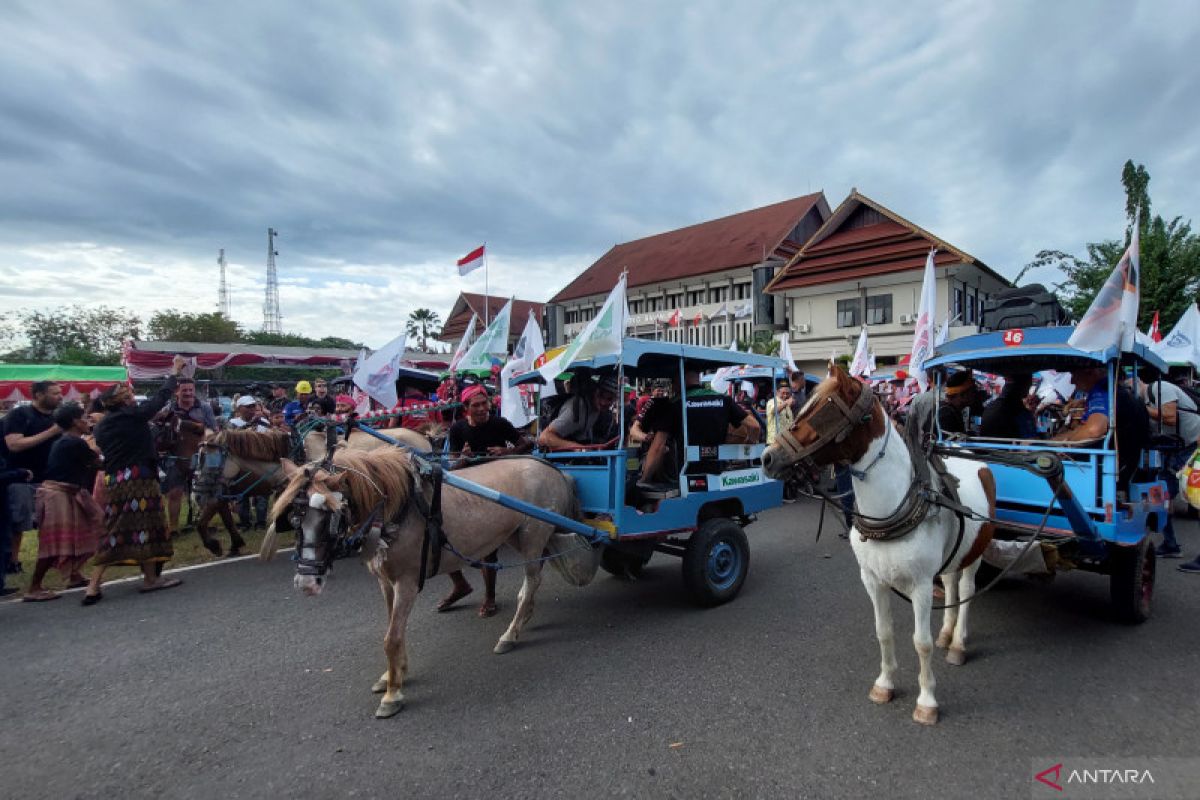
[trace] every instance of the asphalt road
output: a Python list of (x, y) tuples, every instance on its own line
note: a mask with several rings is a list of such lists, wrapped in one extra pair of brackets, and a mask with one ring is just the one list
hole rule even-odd
[[(933, 729), (909, 721), (917, 690), (907, 606), (896, 614), (901, 671), (896, 701), (880, 708), (866, 698), (879, 664), (871, 613), (849, 546), (829, 531), (815, 544), (816, 506), (801, 503), (770, 513), (750, 528), (751, 574), (739, 598), (718, 609), (698, 610), (685, 602), (677, 560), (656, 554), (643, 579), (631, 584), (601, 574), (582, 590), (548, 574), (532, 624), (515, 652), (497, 657), (490, 650), (507, 624), (519, 583), (517, 574), (500, 574), (501, 616), (480, 621), (471, 605), (440, 616), (432, 610), (448, 581), (436, 578), (420, 599), (409, 628), (411, 666), (405, 711), (388, 721), (372, 718), (378, 699), (368, 688), (382, 670), (383, 605), (375, 580), (355, 561), (343, 561), (321, 598), (299, 597), (292, 589), (290, 561), (246, 562), (186, 573), (183, 588), (141, 596), (132, 584), (111, 587), (96, 607), (81, 608), (76, 595), (53, 603), (0, 605), (0, 784), (6, 797), (392, 797), (1028, 797), (1034, 766), (1053, 756), (1197, 756), (1196, 722), (1200, 708), (1200, 579), (1161, 561), (1154, 618), (1142, 626), (1126, 627), (1109, 619), (1106, 578), (1080, 572), (1043, 585), (1024, 579), (1008, 580), (975, 608), (966, 666), (935, 665), (943, 720)], [(1188, 554), (1200, 550), (1200, 529), (1186, 521), (1180, 535)]]

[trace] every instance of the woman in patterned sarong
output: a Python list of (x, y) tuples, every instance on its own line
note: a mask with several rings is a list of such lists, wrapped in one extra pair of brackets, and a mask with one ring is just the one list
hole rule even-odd
[(107, 412), (94, 433), (104, 458), (104, 529), (94, 563), (95, 567), (83, 603), (90, 606), (103, 598), (100, 589), (103, 572), (111, 565), (141, 565), (144, 579), (140, 592), (151, 592), (180, 585), (182, 580), (160, 576), (162, 565), (174, 555), (168, 535), (163, 500), (159, 487), (155, 448), (149, 422), (171, 398), (184, 363), (183, 357), (175, 356), (171, 375), (152, 399), (137, 403), (129, 385), (119, 384), (100, 396)]

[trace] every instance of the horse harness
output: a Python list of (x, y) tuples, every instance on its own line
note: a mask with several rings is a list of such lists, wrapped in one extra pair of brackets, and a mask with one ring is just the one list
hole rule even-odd
[[(938, 572), (945, 571), (960, 549), (965, 530), (965, 518), (975, 513), (961, 503), (958, 493), (958, 479), (949, 473), (942, 458), (930, 445), (916, 441), (916, 426), (908, 426), (903, 442), (909, 452), (913, 470), (912, 481), (901, 502), (893, 512), (883, 517), (874, 517), (863, 514), (856, 509), (852, 513), (854, 526), (863, 541), (889, 541), (898, 539), (912, 532), (929, 516), (942, 507), (952, 511), (959, 521), (954, 547)], [(807, 445), (801, 445), (789, 431), (781, 432), (775, 441), (794, 455), (795, 464), (816, 467), (811, 455), (829, 443), (842, 443), (854, 428), (869, 421), (874, 408), (875, 398), (868, 385), (863, 383), (853, 404), (848, 406), (837, 393), (827, 397), (822, 406), (806, 422), (817, 434), (817, 439)], [(883, 446), (872, 462), (861, 470), (852, 470), (853, 476), (863, 480), (886, 452), (891, 432), (891, 425), (886, 428)], [(817, 490), (828, 503), (835, 499), (818, 486)]]

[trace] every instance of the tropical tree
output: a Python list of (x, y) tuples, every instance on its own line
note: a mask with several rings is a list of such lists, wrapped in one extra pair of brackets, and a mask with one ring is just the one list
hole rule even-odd
[(410, 313), (406, 326), (407, 336), (418, 338), (420, 350), (425, 351), (431, 331), (438, 328), (442, 323), (437, 312), (427, 308), (418, 308)]
[(778, 355), (780, 346), (779, 340), (768, 332), (758, 330), (750, 339), (739, 338), (737, 347), (739, 351), (765, 355)]
[(35, 363), (55, 363), (89, 365), (114, 365), (119, 364), (124, 339), (139, 338), (140, 321), (138, 317), (126, 309), (101, 306), (90, 308), (74, 305), (48, 311), (26, 310), (15, 312), (11, 317), (22, 338), (29, 343), (23, 350), (10, 355)]
[(199, 313), (190, 313), (169, 309), (157, 312), (151, 317), (147, 325), (149, 335), (155, 339), (166, 341), (224, 343), (239, 342), (243, 336), (239, 325), (219, 312)]
[(1136, 218), (1139, 224), (1140, 292), (1139, 327), (1146, 329), (1156, 310), (1164, 323), (1178, 319), (1190, 304), (1195, 303), (1200, 292), (1200, 236), (1192, 233), (1190, 224), (1177, 215), (1168, 222), (1160, 215), (1152, 215), (1148, 188), (1150, 177), (1144, 166), (1127, 161), (1123, 168), (1121, 180), (1126, 192), (1127, 231), (1123, 241), (1111, 240), (1085, 244), (1086, 256), (1082, 257), (1056, 250), (1043, 250), (1023, 269), (1018, 278), (1028, 270), (1049, 265), (1058, 267), (1067, 278), (1058, 286), (1064, 305), (1076, 320), (1082, 317), (1128, 245)]

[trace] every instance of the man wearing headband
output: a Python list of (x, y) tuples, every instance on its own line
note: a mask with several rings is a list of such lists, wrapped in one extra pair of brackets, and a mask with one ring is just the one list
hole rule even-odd
[(943, 401), (940, 406), (938, 418), (939, 425), (943, 433), (966, 434), (966, 410), (977, 400), (977, 390), (972, 370), (965, 370), (951, 375), (946, 383)]
[[(452, 459), (457, 458), (452, 468), (467, 466), (482, 457), (496, 457), (524, 453), (532, 449), (532, 441), (504, 418), (491, 415), (491, 400), (485, 388), (478, 383), (465, 387), (461, 398), (467, 414), (451, 426), (448, 433), (448, 441)], [(437, 604), (438, 612), (444, 611), (474, 591), (460, 569), (449, 573), (453, 585), (450, 593)], [(495, 598), (496, 573), (495, 569), (482, 569), (485, 586), (485, 598), (478, 611), (481, 617), (492, 617), (498, 610)], [(495, 563), (497, 555), (494, 551), (483, 560)]]

